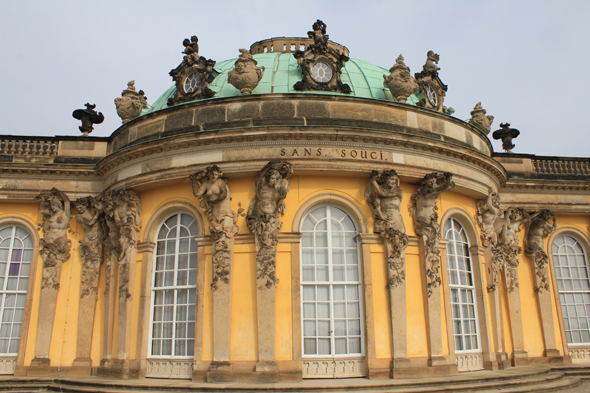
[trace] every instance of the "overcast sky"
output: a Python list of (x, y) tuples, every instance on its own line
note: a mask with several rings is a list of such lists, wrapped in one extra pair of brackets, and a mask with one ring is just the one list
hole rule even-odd
[[(513, 152), (546, 155), (589, 157), (588, 101), (584, 97), (590, 94), (590, 1), (515, 1), (359, 1), (256, 0), (244, 1), (54, 1), (0, 0), (0, 134), (46, 136), (79, 134), (79, 121), (71, 117), (73, 110), (84, 107), (85, 102), (95, 103), (106, 119), (91, 135), (108, 136), (122, 124), (113, 101), (133, 78), (137, 88), (145, 91), (150, 105), (173, 83), (168, 72), (182, 61), (183, 39), (195, 35), (199, 36), (200, 54), (217, 61), (237, 57), (239, 49), (262, 39), (280, 36), (304, 37), (316, 18), (325, 21), (331, 39), (349, 48), (351, 57), (366, 60), (388, 69), (401, 52), (412, 73), (421, 71), (428, 49), (440, 54), (440, 78), (449, 87), (444, 105), (453, 107), (457, 118), (466, 120), (477, 101), (495, 118), (491, 131), (498, 129), (502, 121), (521, 131)], [(495, 151), (502, 151), (501, 142), (492, 140)]]

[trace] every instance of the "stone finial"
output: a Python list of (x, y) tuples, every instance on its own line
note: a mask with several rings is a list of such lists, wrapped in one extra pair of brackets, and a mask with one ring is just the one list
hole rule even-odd
[(389, 69), (390, 75), (386, 76), (386, 75), (383, 76), (384, 80), (383, 85), (389, 89), (395, 101), (405, 103), (408, 97), (418, 89), (418, 85), (414, 78), (410, 74), (410, 69), (405, 65), (403, 56), (400, 54), (396, 60), (396, 64)]
[(482, 107), (481, 102), (478, 102), (470, 113), (471, 117), (468, 122), (476, 127), (482, 131), (487, 135), (488, 135), (491, 129), (491, 125), (494, 119), (494, 117), (490, 115), (486, 116), (486, 110)]
[(435, 53), (431, 50), (430, 49), (427, 53), (427, 58), (426, 62), (423, 67), (424, 72), (425, 71), (434, 71), (436, 72), (441, 69), (437, 66), (437, 65), (440, 59), (440, 55)]
[(122, 120), (123, 125), (124, 124), (137, 117), (143, 109), (149, 108), (143, 89), (137, 92), (135, 86), (135, 81), (133, 80), (128, 83), (128, 87), (121, 93), (121, 97), (114, 100), (116, 107), (117, 113)]
[(500, 123), (500, 129), (493, 132), (492, 137), (497, 140), (500, 139), (502, 140), (502, 146), (504, 150), (508, 153), (512, 153), (512, 149), (516, 146), (512, 142), (512, 140), (518, 137), (520, 133), (520, 131), (516, 129), (510, 128), (510, 123)]
[(241, 92), (240, 95), (244, 95), (251, 94), (253, 89), (254, 90), (264, 75), (265, 67), (257, 67), (257, 62), (247, 49), (238, 49), (241, 53), (232, 70), (228, 74), (228, 82)]
[(93, 124), (99, 124), (104, 121), (104, 117), (102, 113), (94, 111), (95, 106), (97, 105), (93, 104), (85, 103), (86, 109), (78, 109), (73, 112), (72, 116), (77, 119), (82, 121), (82, 125), (78, 129), (85, 135), (83, 136), (88, 136), (93, 130)]

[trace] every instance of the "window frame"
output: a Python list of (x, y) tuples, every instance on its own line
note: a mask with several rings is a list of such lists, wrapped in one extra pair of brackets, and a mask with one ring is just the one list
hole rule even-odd
[[(332, 243), (331, 230), (331, 226), (327, 225), (326, 229), (328, 257), (328, 281), (303, 282), (303, 273), (304, 261), (303, 255), (304, 247), (302, 242), (299, 248), (300, 259), (299, 268), (300, 280), (299, 287), (301, 295), (300, 294), (299, 306), (301, 310), (300, 316), (300, 325), (301, 355), (303, 360), (324, 359), (341, 359), (365, 357), (366, 355), (367, 340), (365, 329), (365, 314), (363, 273), (360, 233), (360, 226), (354, 215), (349, 212), (346, 208), (340, 205), (327, 203), (321, 203), (313, 205), (301, 215), (299, 225), (303, 240), (304, 231), (303, 226), (307, 217), (317, 209), (324, 207), (326, 208), (326, 223), (331, 219), (331, 209), (334, 208), (341, 210), (351, 221), (355, 229), (357, 242), (356, 249), (357, 268), (358, 280), (354, 282), (342, 281), (333, 281), (333, 269), (329, 268), (333, 265)], [(330, 354), (305, 354), (305, 338), (303, 306), (304, 302), (303, 295), (303, 288), (306, 286), (316, 288), (320, 286), (325, 286), (329, 288), (330, 336)], [(359, 316), (360, 330), (359, 338), (361, 349), (360, 353), (336, 354), (334, 327), (334, 322), (337, 318), (334, 317), (334, 286), (356, 285), (358, 289)], [(319, 321), (317, 317), (312, 320)], [(307, 248), (315, 250), (315, 244), (313, 248)], [(339, 337), (351, 337), (348, 335)], [(345, 219), (343, 217), (340, 222)], [(316, 335), (316, 339), (320, 336)], [(318, 302), (317, 297), (315, 302)]]

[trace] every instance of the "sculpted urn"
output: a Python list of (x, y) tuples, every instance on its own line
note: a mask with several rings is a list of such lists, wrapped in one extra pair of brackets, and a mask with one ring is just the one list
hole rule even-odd
[(235, 64), (234, 68), (228, 73), (228, 82), (241, 92), (241, 95), (251, 94), (253, 89), (257, 86), (259, 82), (262, 78), (266, 67), (257, 67), (257, 62), (249, 52), (247, 49), (240, 49), (241, 54)]
[(405, 103), (408, 97), (418, 89), (418, 85), (415, 80), (410, 74), (410, 69), (405, 65), (403, 56), (401, 54), (396, 60), (396, 64), (389, 69), (390, 75), (386, 76), (384, 74), (384, 86), (389, 89), (395, 101)]
[(135, 81), (130, 81), (127, 88), (122, 93), (122, 97), (114, 99), (118, 116), (122, 118), (122, 123), (124, 124), (135, 118), (140, 114), (142, 110), (148, 108), (147, 100), (142, 89), (137, 93), (135, 86)]

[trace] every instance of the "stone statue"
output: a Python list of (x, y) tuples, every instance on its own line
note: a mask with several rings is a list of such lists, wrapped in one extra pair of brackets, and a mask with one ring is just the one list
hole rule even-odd
[[(536, 274), (538, 277), (538, 285), (536, 289), (539, 294), (543, 290), (549, 291), (549, 285), (547, 269), (548, 260), (548, 256), (543, 247), (543, 239), (557, 229), (556, 217), (550, 210), (543, 210), (531, 216), (526, 229), (526, 236), (524, 240), (525, 254), (531, 256), (534, 262), (536, 269)], [(549, 224), (552, 219), (553, 223)]]
[(379, 234), (385, 241), (388, 249), (389, 287), (394, 287), (405, 280), (405, 259), (403, 252), (407, 246), (409, 239), (405, 232), (405, 226), (400, 211), (400, 206), (403, 195), (403, 192), (399, 184), (399, 179), (395, 170), (386, 170), (381, 173), (377, 171), (372, 171), (370, 180), (365, 191), (365, 199), (371, 207), (375, 220), (374, 232)]
[(326, 34), (327, 25), (322, 21), (318, 19), (312, 26), (313, 31), (310, 31), (307, 33), (309, 38), (312, 38), (314, 41), (314, 45), (318, 47), (327, 47), (329, 39), (329, 35)]
[(471, 117), (468, 122), (476, 127), (482, 131), (487, 135), (488, 135), (491, 129), (491, 124), (493, 123), (494, 117), (490, 115), (486, 116), (486, 110), (481, 106), (481, 102), (478, 102), (470, 113)]
[(501, 123), (500, 125), (501, 129), (494, 131), (492, 135), (495, 140), (502, 139), (502, 148), (508, 153), (512, 153), (512, 149), (516, 146), (512, 142), (512, 140), (518, 137), (520, 133), (520, 130), (510, 128), (510, 123)]
[(256, 194), (250, 204), (246, 218), (248, 227), (255, 235), (256, 240), (257, 280), (264, 286), (270, 288), (278, 282), (275, 275), (276, 267), (276, 249), (278, 232), (283, 224), (279, 219), (279, 214), (284, 214), (286, 206), (283, 201), (287, 195), (293, 170), (289, 162), (272, 160), (260, 172), (256, 179)]
[(95, 110), (96, 105), (94, 104), (85, 103), (86, 109), (78, 109), (73, 112), (72, 115), (75, 118), (82, 121), (82, 125), (78, 127), (84, 136), (88, 136), (93, 130), (93, 124), (101, 124), (104, 120), (104, 115), (100, 112), (97, 113)]
[(112, 200), (114, 204), (112, 207), (112, 219), (118, 230), (119, 238), (120, 252), (118, 257), (119, 261), (119, 297), (129, 299), (131, 295), (128, 290), (129, 286), (129, 265), (134, 261), (136, 246), (139, 240), (139, 233), (142, 223), (140, 216), (141, 208), (141, 201), (138, 193), (134, 191), (124, 189), (112, 191)]
[(396, 60), (396, 64), (389, 69), (390, 75), (386, 76), (386, 75), (383, 76), (384, 80), (383, 85), (389, 89), (396, 102), (406, 103), (407, 98), (419, 88), (417, 83), (414, 78), (410, 74), (410, 69), (405, 65), (403, 56), (400, 54)]
[(496, 270), (505, 270), (507, 277), (507, 289), (509, 293), (513, 291), (519, 286), (517, 272), (517, 268), (519, 264), (519, 256), (522, 252), (522, 248), (520, 247), (517, 232), (519, 232), (522, 224), (530, 220), (530, 216), (522, 209), (517, 209), (510, 207), (502, 216), (497, 218), (494, 223), (494, 227), (497, 235), (497, 245), (492, 250), (492, 263)]
[(40, 252), (43, 259), (44, 264), (42, 280), (42, 288), (52, 289), (56, 290), (59, 289), (59, 276), (61, 269), (61, 264), (70, 258), (71, 241), (67, 237), (67, 230), (71, 216), (69, 199), (63, 192), (54, 188), (49, 192), (40, 194), (35, 199), (40, 202), (39, 212), (43, 215), (43, 222), (41, 226), (44, 232), (44, 235), (40, 242), (42, 248)]
[(211, 286), (213, 290), (217, 290), (219, 280), (229, 285), (231, 254), (228, 244), (228, 240), (233, 238), (238, 232), (237, 220), (243, 209), (239, 209), (237, 214), (232, 210), (230, 202), (232, 198), (227, 183), (227, 179), (222, 177), (223, 173), (217, 165), (212, 165), (201, 171), (197, 172), (189, 177), (193, 185), (193, 194), (204, 204), (201, 208), (206, 214), (210, 224), (210, 230), (211, 236), (214, 240), (213, 271), (213, 278)]
[[(438, 221), (438, 216), (436, 203), (439, 196), (442, 192), (455, 186), (455, 184), (452, 180), (453, 175), (450, 173), (440, 173), (434, 172), (425, 176), (417, 190), (412, 197), (412, 203), (411, 212), (415, 226), (416, 233), (423, 238), (426, 264), (427, 288), (427, 294), (430, 298), (434, 289), (441, 284), (440, 271), (440, 252), (438, 248), (438, 242), (440, 234), (440, 225)], [(438, 186), (440, 180), (443, 184)]]
[(435, 53), (431, 50), (430, 49), (427, 53), (427, 59), (423, 67), (424, 72), (425, 71), (434, 71), (436, 72), (440, 70), (440, 69), (437, 65), (440, 59), (440, 55)]
[(498, 217), (502, 216), (502, 213), (500, 209), (500, 196), (490, 190), (487, 199), (483, 200), (477, 200), (476, 205), (476, 220), (479, 225), (481, 233), (481, 239), (483, 247), (494, 246), (497, 242), (497, 234), (494, 227), (494, 223)]
[(198, 41), (198, 37), (194, 35), (192, 35), (190, 40), (187, 38), (183, 40), (183, 46), (185, 46), (185, 50), (181, 53), (188, 55), (196, 54), (198, 57), (199, 50)]
[(85, 233), (84, 239), (79, 241), (80, 245), (80, 253), (83, 264), (82, 272), (81, 297), (87, 296), (91, 293), (97, 293), (97, 282), (100, 266), (103, 260), (104, 223), (101, 205), (93, 196), (83, 198), (78, 198), (75, 203), (78, 212), (76, 216), (76, 219), (84, 229)]
[(262, 78), (266, 67), (257, 67), (257, 62), (247, 49), (238, 49), (241, 53), (232, 70), (228, 74), (228, 82), (241, 92), (240, 94), (243, 95), (251, 94), (253, 89), (255, 89)]
[(123, 125), (124, 124), (137, 117), (143, 109), (148, 109), (147, 99), (142, 89), (137, 93), (135, 86), (135, 81), (130, 81), (127, 88), (121, 93), (121, 97), (114, 100), (116, 107), (117, 113), (122, 120)]
[(117, 260), (121, 252), (121, 247), (119, 239), (119, 228), (115, 222), (114, 215), (116, 205), (113, 199), (113, 191), (109, 192), (104, 192), (99, 198), (100, 203), (104, 214), (106, 235), (105, 248), (106, 252), (105, 261), (105, 290), (104, 292), (107, 297), (110, 289), (112, 266), (114, 260)]

